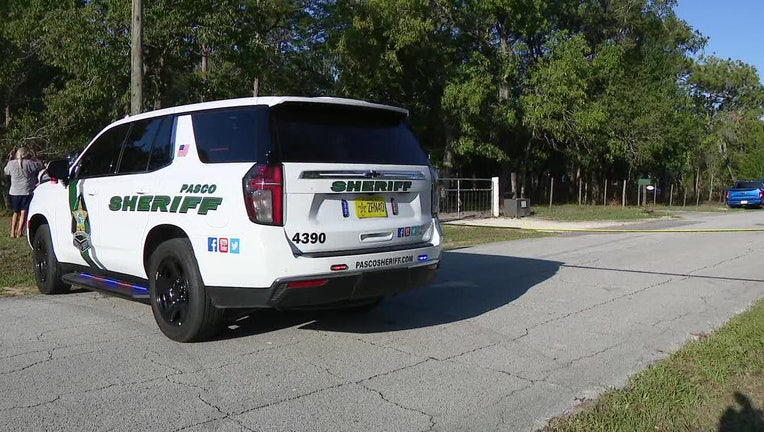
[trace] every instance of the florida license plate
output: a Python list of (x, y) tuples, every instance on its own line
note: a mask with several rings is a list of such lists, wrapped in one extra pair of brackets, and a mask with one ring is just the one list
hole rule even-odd
[(746, 200), (741, 200), (741, 204), (748, 204), (748, 201)]
[(387, 210), (386, 203), (383, 197), (369, 197), (367, 198), (355, 200), (355, 204), (356, 214), (359, 219), (366, 218), (383, 218), (387, 217)]

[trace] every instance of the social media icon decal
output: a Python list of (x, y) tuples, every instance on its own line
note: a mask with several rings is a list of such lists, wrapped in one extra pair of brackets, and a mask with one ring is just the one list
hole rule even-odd
[(215, 237), (208, 237), (208, 252), (221, 253), (240, 254), (241, 242), (239, 238)]

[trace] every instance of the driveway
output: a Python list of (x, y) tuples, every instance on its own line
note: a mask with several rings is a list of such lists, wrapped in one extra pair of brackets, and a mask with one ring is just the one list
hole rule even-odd
[[(256, 313), (231, 325), (217, 341), (182, 345), (166, 339), (157, 329), (147, 305), (85, 291), (67, 295), (0, 299), (0, 430), (334, 431), (483, 431), (532, 430), (542, 426), (545, 421), (614, 386), (622, 386), (630, 375), (673, 352), (694, 336), (716, 328), (764, 295), (761, 263), (764, 258), (764, 233), (573, 233), (555, 237), (492, 244), (447, 252), (436, 284), (390, 299), (368, 315)], [(661, 226), (689, 228), (762, 227), (764, 210), (724, 214), (690, 214), (680, 221), (660, 221)]]

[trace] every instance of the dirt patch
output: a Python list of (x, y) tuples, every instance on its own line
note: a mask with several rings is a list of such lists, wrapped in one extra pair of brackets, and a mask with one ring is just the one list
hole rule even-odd
[(36, 287), (15, 286), (17, 287), (0, 287), (0, 298), (5, 297), (13, 297), (40, 294)]

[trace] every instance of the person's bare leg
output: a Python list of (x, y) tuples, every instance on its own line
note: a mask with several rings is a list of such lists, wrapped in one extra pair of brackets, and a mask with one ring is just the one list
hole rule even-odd
[(24, 227), (26, 223), (27, 211), (25, 210), (21, 210), (17, 228), (16, 235), (18, 237), (22, 237), (22, 236), (24, 232)]
[(15, 238), (16, 236), (18, 220), (19, 220), (19, 213), (17, 212), (13, 212), (11, 223), (10, 238)]

